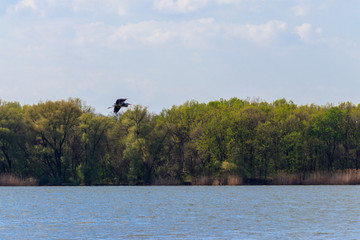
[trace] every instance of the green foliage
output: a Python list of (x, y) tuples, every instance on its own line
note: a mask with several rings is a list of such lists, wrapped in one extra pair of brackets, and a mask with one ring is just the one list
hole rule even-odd
[(22, 178), (36, 178), (41, 185), (74, 185), (123, 184), (140, 185), (162, 183), (180, 183), (187, 184), (202, 179), (223, 182), (230, 178), (254, 181), (268, 181), (279, 176), (299, 174), (306, 176), (317, 171), (334, 171), (360, 167), (360, 107), (349, 103), (343, 103), (338, 106), (322, 106), (310, 105), (298, 106), (292, 102), (282, 99), (269, 103), (257, 100), (251, 101), (233, 98), (203, 103), (189, 101), (182, 105), (163, 110), (160, 114), (151, 115), (146, 108), (138, 105), (128, 109), (118, 117), (95, 114), (93, 109), (85, 104), (79, 99), (41, 102), (31, 106), (22, 106), (18, 103), (0, 101), (0, 173), (12, 174)]
[(67, 101), (63, 101), (49, 102), (51, 101), (32, 106), (26, 108), (25, 114), (25, 118), (29, 127), (34, 133), (35, 140), (33, 139), (35, 145), (40, 149), (40, 159), (36, 159), (44, 164), (51, 176), (51, 182), (56, 185), (66, 183), (68, 178), (67, 171), (69, 164), (65, 155), (65, 151), (70, 148), (69, 144), (69, 139), (74, 133), (74, 129), (79, 123), (79, 118), (81, 115), (81, 111), (78, 105), (72, 100)]

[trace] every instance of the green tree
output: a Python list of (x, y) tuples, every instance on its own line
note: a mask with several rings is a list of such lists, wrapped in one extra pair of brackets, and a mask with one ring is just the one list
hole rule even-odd
[(92, 113), (85, 113), (79, 118), (80, 122), (79, 127), (81, 131), (81, 140), (83, 151), (83, 161), (81, 167), (82, 175), (83, 173), (84, 183), (87, 185), (91, 185), (95, 183), (102, 183), (102, 180), (105, 176), (104, 168), (106, 168), (106, 164), (103, 158), (106, 154), (106, 144), (107, 140), (108, 132), (113, 126), (113, 122), (109, 120), (109, 118), (104, 116), (96, 115)]
[(0, 172), (16, 173), (22, 175), (28, 175), (29, 173), (27, 168), (28, 164), (26, 160), (25, 143), (25, 133), (26, 127), (23, 120), (23, 110), (19, 103), (11, 103), (0, 101)]
[(313, 123), (311, 131), (312, 135), (316, 137), (323, 142), (322, 146), (321, 146), (324, 150), (326, 154), (327, 160), (327, 170), (331, 171), (334, 170), (335, 152), (340, 142), (344, 137), (344, 133), (341, 126), (343, 122), (343, 114), (341, 110), (337, 107), (332, 107), (327, 111), (323, 114), (318, 116)]
[(153, 167), (153, 162), (151, 157), (149, 153), (149, 137), (152, 130), (151, 121), (151, 116), (148, 112), (146, 108), (136, 105), (134, 109), (130, 109), (124, 113), (121, 117), (124, 125), (128, 134), (126, 138), (126, 148), (124, 152), (124, 159), (128, 164), (129, 168), (128, 173), (128, 179), (129, 183), (133, 185), (142, 184), (149, 184), (151, 181), (151, 174)]
[(67, 101), (63, 100), (54, 102), (50, 101), (27, 107), (25, 113), (25, 117), (29, 126), (34, 131), (36, 138), (34, 145), (41, 162), (47, 167), (50, 176), (49, 176), (54, 184), (61, 184), (67, 182), (67, 171), (69, 167), (70, 157), (65, 155), (66, 148), (69, 148), (68, 141), (75, 128), (79, 122), (79, 117), (81, 116), (82, 112), (78, 105), (72, 100)]

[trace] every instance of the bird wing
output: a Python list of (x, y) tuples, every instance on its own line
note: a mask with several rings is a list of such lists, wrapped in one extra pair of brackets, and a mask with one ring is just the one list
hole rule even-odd
[(122, 103), (123, 103), (128, 99), (126, 98), (120, 98), (122, 99), (117, 99), (115, 104), (118, 105), (122, 105)]
[(115, 106), (114, 109), (114, 113), (117, 113), (120, 109), (122, 107), (118, 106)]

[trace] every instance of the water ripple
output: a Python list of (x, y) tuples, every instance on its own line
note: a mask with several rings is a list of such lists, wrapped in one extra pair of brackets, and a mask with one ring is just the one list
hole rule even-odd
[(348, 239), (357, 239), (360, 235), (360, 186), (217, 186), (179, 186), (176, 187), (0, 187), (0, 239), (160, 239)]

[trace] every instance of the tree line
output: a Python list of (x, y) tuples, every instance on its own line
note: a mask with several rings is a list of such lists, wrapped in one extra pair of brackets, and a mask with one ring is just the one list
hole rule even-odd
[(192, 101), (164, 110), (158, 114), (151, 114), (146, 107), (137, 105), (125, 111), (118, 116), (96, 114), (93, 108), (87, 106), (79, 99), (41, 102), (37, 104), (21, 106), (18, 102), (0, 101), (0, 174), (12, 174), (19, 177), (36, 179), (40, 185), (93, 185), (112, 184), (139, 185), (162, 184), (195, 184), (202, 180), (226, 184), (230, 177), (236, 177), (246, 182), (271, 180), (282, 174), (295, 174), (302, 176), (316, 172), (333, 172), (339, 170), (360, 169), (360, 106), (348, 102), (333, 106), (303, 105), (299, 106), (282, 98), (271, 103), (257, 100), (244, 100), (233, 98), (202, 103)]

